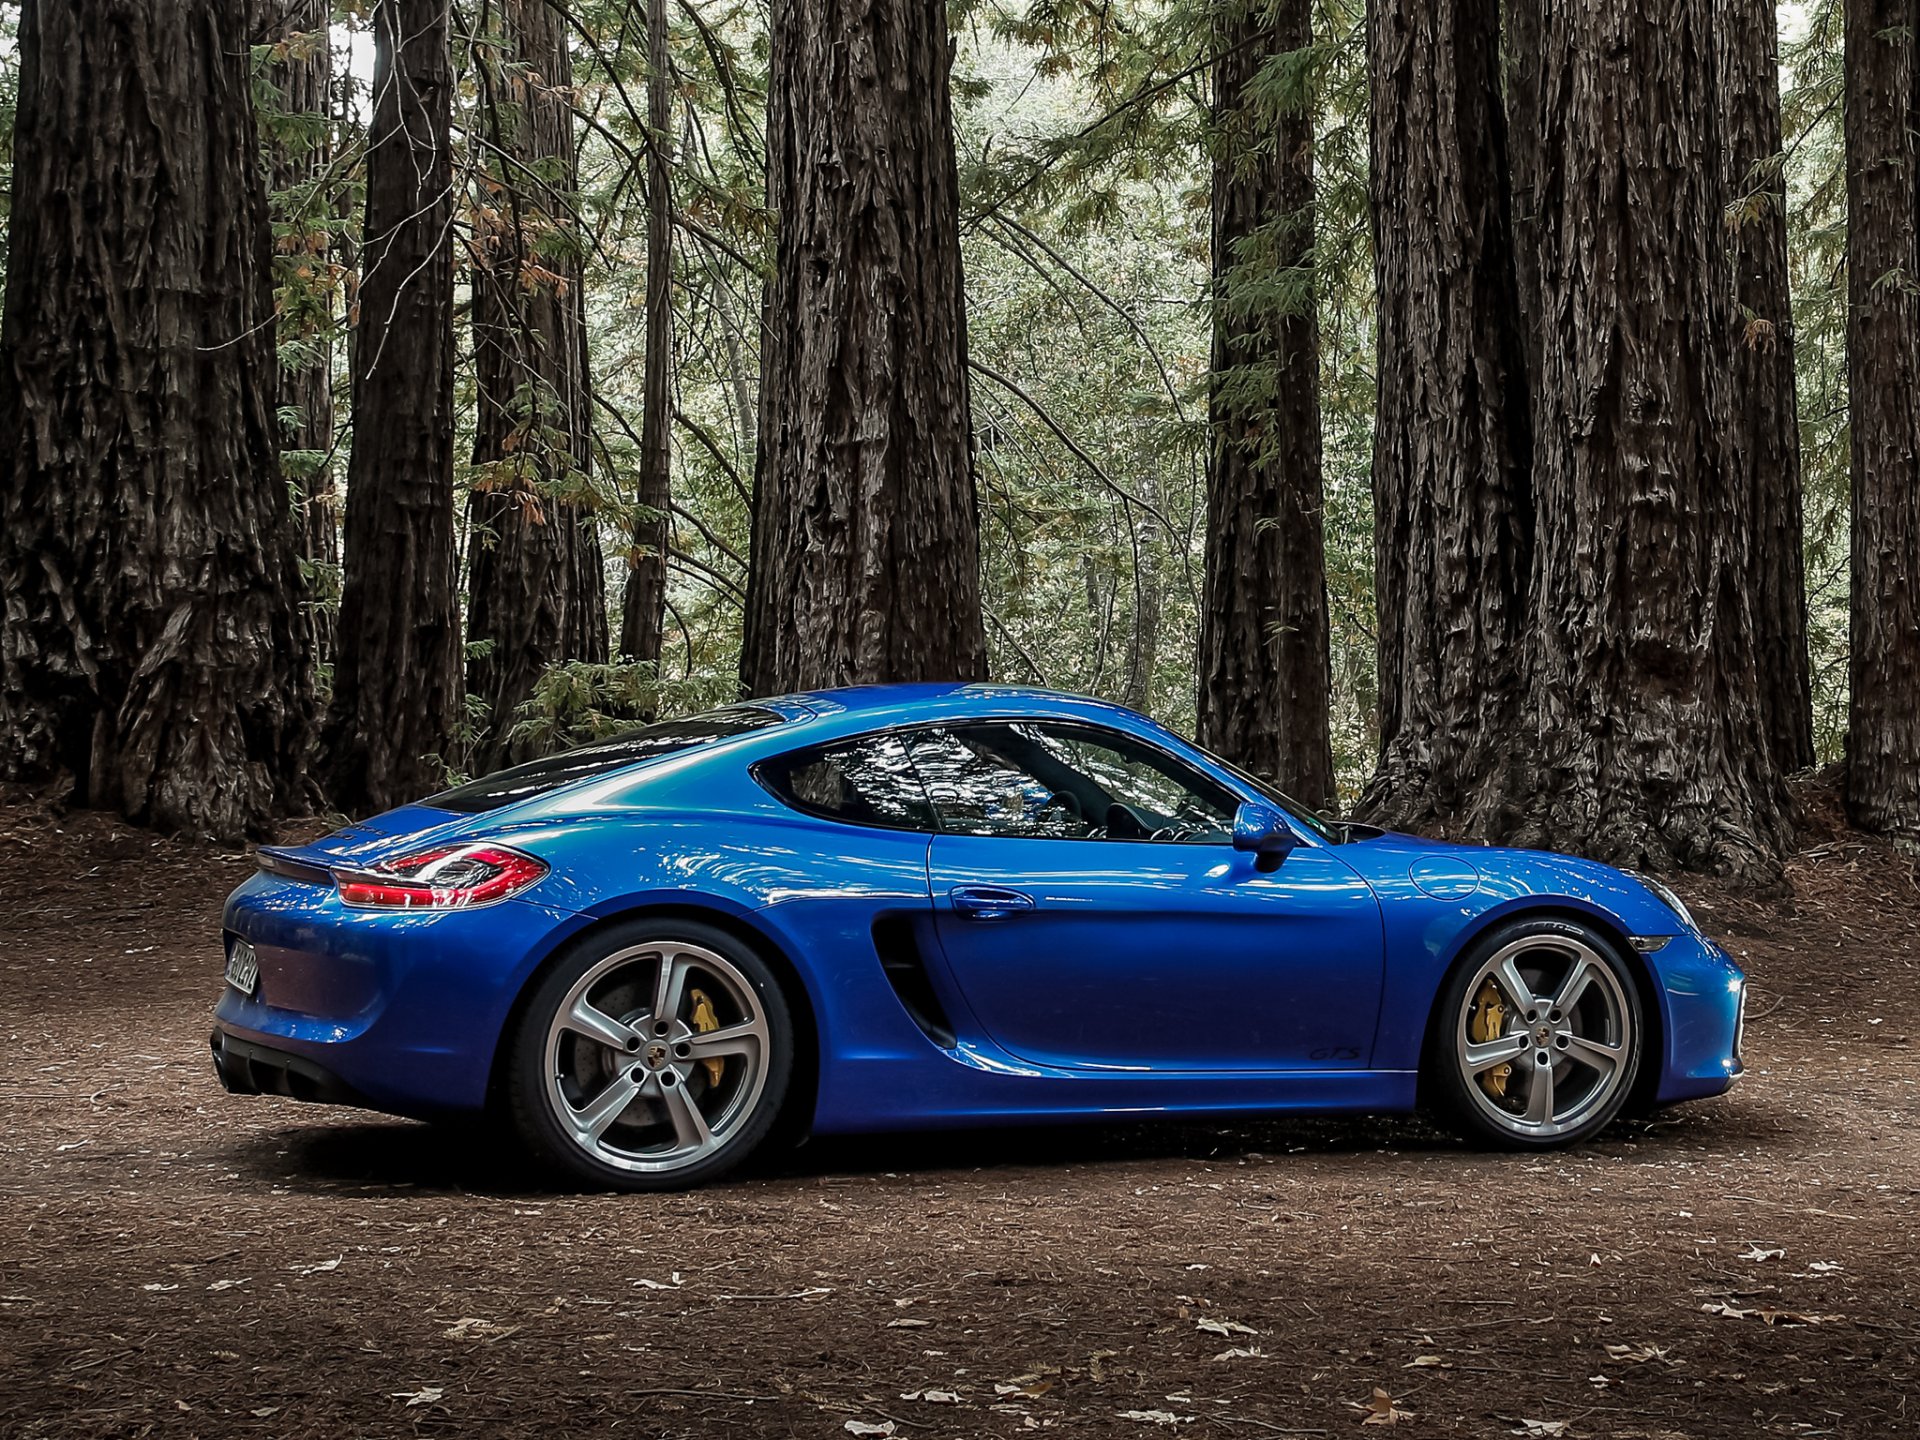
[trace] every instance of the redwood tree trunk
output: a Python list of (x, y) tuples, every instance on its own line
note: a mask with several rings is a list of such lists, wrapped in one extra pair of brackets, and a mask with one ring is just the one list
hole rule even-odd
[(1558, 5), (1547, 15), (1540, 110), (1545, 122), (1539, 231), (1543, 356), (1533, 406), (1537, 531), (1530, 611), (1530, 692), (1512, 740), (1513, 761), (1494, 774), (1480, 825), (1491, 835), (1660, 868), (1689, 866), (1766, 875), (1785, 841), (1784, 792), (1765, 734), (1749, 598), (1752, 493), (1735, 479), (1726, 444), (1731, 379), (1710, 0), (1677, 0), (1663, 8)]
[(416, 797), (441, 783), (460, 712), (461, 638), (455, 583), (453, 452), (453, 275), (448, 0), (380, 0), (374, 11), (374, 107), (366, 163), (366, 206), (352, 355), (353, 423), (334, 687), (324, 733), (333, 799), (350, 812), (385, 808)]
[(1374, 470), (1381, 758), (1361, 808), (1369, 817), (1401, 828), (1446, 827), (1513, 725), (1521, 686), (1533, 517), (1526, 367), (1508, 202), (1508, 163), (1499, 60), (1499, 0), (1373, 0), (1368, 35), (1372, 96), (1372, 205), (1377, 294), (1378, 393)]
[(295, 535), (276, 454), (269, 230), (250, 91), (248, 10), (244, 0), (27, 0), (19, 26), (20, 75), (0, 378), (0, 772), (31, 781), (71, 773), (79, 800), (160, 827), (234, 837), (303, 802), (312, 697)]
[(606, 660), (604, 581), (587, 477), (590, 461), (583, 265), (570, 243), (577, 170), (566, 20), (545, 0), (501, 0), (497, 21), (503, 62), (487, 79), (483, 102), (489, 141), (496, 152), (484, 202), (477, 205), (471, 277), (477, 399), (468, 559), (468, 693), (486, 702), (489, 727), (474, 762), (488, 769), (519, 756), (511, 735), (517, 714), (546, 668), (569, 659)]
[[(1214, 438), (1209, 480), (1205, 583), (1199, 663), (1198, 729), (1201, 742), (1318, 808), (1335, 799), (1329, 721), (1331, 683), (1324, 550), (1322, 443), (1319, 413), (1319, 333), (1313, 297), (1313, 116), (1303, 104), (1272, 120), (1248, 93), (1268, 60), (1311, 44), (1311, 0), (1222, 0), (1214, 20), (1213, 104), (1214, 158), (1212, 235), (1215, 296), (1209, 407)], [(1275, 284), (1285, 285), (1294, 299), (1274, 299)]]
[(1846, 8), (1846, 136), (1848, 173), (1849, 379), (1852, 444), (1852, 529), (1847, 804), (1856, 824), (1920, 842), (1920, 299), (1915, 289), (1920, 270), (1920, 143), (1915, 140), (1920, 91), (1920, 6), (1913, 0), (1848, 0)]
[(630, 661), (657, 663), (661, 655), (665, 610), (671, 493), (670, 406), (672, 295), (671, 85), (664, 0), (648, 0), (649, 75), (647, 93), (649, 117), (646, 323), (639, 474), (627, 586), (624, 595), (621, 652)]
[(1506, 107), (1510, 184), (1510, 207), (1519, 313), (1529, 378), (1539, 376), (1541, 365), (1539, 262), (1541, 243), (1541, 177), (1543, 116), (1540, 108), (1544, 37), (1543, 10), (1546, 0), (1503, 0), (1506, 71)]
[(1729, 212), (1728, 245), (1734, 308), (1728, 343), (1733, 347), (1732, 440), (1737, 473), (1751, 490), (1753, 509), (1753, 606), (1760, 693), (1775, 761), (1785, 771), (1814, 764), (1803, 540), (1802, 491), (1781, 128), (1777, 28), (1774, 0), (1716, 0), (1717, 81), (1723, 125), (1723, 176)]
[[(286, 231), (277, 244), (276, 339), (281, 352), (280, 437), (283, 468), (295, 494), (303, 557), (317, 573), (334, 574), (340, 562), (338, 494), (334, 476), (333, 331), (337, 287), (332, 276), (331, 197), (323, 185), (331, 159), (332, 95), (331, 0), (281, 0), (280, 6), (256, 7), (256, 15), (272, 25), (261, 41), (277, 48), (267, 73), (279, 96), (278, 135), (270, 128), (266, 147), (276, 212)], [(332, 652), (332, 611), (314, 604), (308, 608), (316, 659), (325, 661)], [(317, 140), (312, 133), (316, 120), (325, 127)]]
[(769, 289), (763, 360), (762, 410), (742, 679), (749, 694), (870, 681), (980, 678), (986, 670), (949, 77), (952, 53), (944, 8), (917, 0), (774, 0), (769, 100), (768, 194), (779, 215), (776, 272)]

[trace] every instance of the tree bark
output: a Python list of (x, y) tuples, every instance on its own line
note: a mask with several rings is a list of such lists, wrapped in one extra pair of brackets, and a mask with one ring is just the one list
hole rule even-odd
[(461, 637), (455, 580), (453, 449), (453, 273), (448, 0), (380, 0), (374, 10), (373, 112), (366, 162), (366, 205), (352, 352), (353, 422), (334, 686), (324, 734), (333, 799), (348, 811), (380, 810), (416, 797), (442, 783), (461, 710)]
[(657, 664), (662, 652), (671, 494), (671, 414), (670, 381), (672, 326), (672, 228), (673, 224), (671, 98), (665, 0), (648, 0), (649, 74), (647, 92), (649, 129), (646, 321), (639, 476), (627, 584), (624, 600), (621, 651), (629, 661)]
[(1499, 0), (1373, 0), (1368, 31), (1372, 100), (1371, 184), (1377, 296), (1378, 395), (1373, 465), (1381, 756), (1360, 808), (1367, 817), (1400, 828), (1448, 827), (1516, 722), (1525, 648), (1526, 596), (1533, 524), (1526, 366), (1508, 199), (1508, 163), (1499, 60)]
[(1710, 0), (1678, 0), (1657, 10), (1628, 6), (1557, 6), (1547, 15), (1540, 110), (1545, 122), (1539, 219), (1542, 364), (1532, 403), (1537, 543), (1531, 584), (1528, 723), (1511, 734), (1512, 761), (1491, 776), (1476, 823), (1490, 837), (1568, 849), (1660, 870), (1683, 866), (1769, 876), (1786, 841), (1785, 794), (1765, 735), (1749, 600), (1752, 494), (1735, 479), (1725, 439), (1731, 422), (1728, 311)]
[[(1312, 43), (1310, 0), (1221, 0), (1214, 18), (1212, 243), (1215, 296), (1209, 400), (1212, 439), (1197, 725), (1201, 742), (1315, 807), (1329, 806), (1335, 795), (1329, 725), (1331, 685), (1324, 549), (1322, 445), (1319, 411), (1319, 331), (1313, 296), (1313, 116), (1304, 104), (1275, 117), (1261, 113), (1249, 92), (1264, 65)], [(1291, 289), (1291, 299), (1274, 298), (1276, 286)]]
[(916, 0), (774, 0), (769, 98), (768, 194), (778, 213), (777, 257), (764, 334), (762, 404), (742, 678), (749, 694), (875, 681), (981, 678), (986, 667), (949, 74), (953, 54), (943, 8)]
[(295, 535), (275, 449), (270, 234), (254, 126), (245, 0), (26, 0), (17, 33), (21, 61), (0, 375), (0, 772), (31, 781), (72, 774), (78, 800), (159, 827), (233, 838), (304, 802), (312, 693)]
[(1723, 130), (1723, 183), (1728, 212), (1728, 248), (1734, 310), (1727, 342), (1733, 349), (1732, 436), (1736, 475), (1751, 489), (1753, 508), (1753, 605), (1760, 693), (1775, 761), (1786, 772), (1815, 763), (1804, 571), (1802, 490), (1779, 82), (1777, 25), (1774, 0), (1717, 0), (1715, 25), (1717, 81)]
[[(339, 499), (334, 476), (333, 330), (336, 300), (328, 194), (318, 189), (331, 164), (332, 93), (331, 0), (285, 0), (257, 11), (270, 25), (259, 41), (277, 49), (268, 67), (268, 79), (278, 93), (282, 133), (266, 144), (276, 215), (285, 229), (277, 244), (276, 336), (282, 365), (280, 445), (283, 466), (295, 494), (303, 557), (314, 574), (335, 575), (340, 562)], [(332, 611), (315, 603), (307, 608), (316, 660), (325, 662), (332, 652)], [(321, 138), (297, 132), (313, 128), (313, 121), (323, 122)]]
[(1541, 374), (1541, 304), (1539, 272), (1542, 145), (1544, 118), (1540, 109), (1544, 35), (1543, 12), (1548, 0), (1503, 0), (1506, 79), (1506, 109), (1510, 183), (1510, 208), (1519, 315), (1529, 378)]
[(490, 769), (521, 756), (512, 736), (517, 713), (546, 669), (567, 659), (606, 660), (607, 646), (602, 569), (590, 484), (590, 400), (586, 365), (584, 268), (573, 210), (578, 161), (569, 91), (572, 77), (565, 18), (545, 0), (500, 0), (497, 18), (501, 62), (484, 80), (483, 105), (491, 156), (475, 211), (471, 277), (477, 405), (469, 510), (467, 691), (487, 705), (487, 730), (475, 756), (475, 768)]
[(1920, 7), (1911, 0), (1847, 0), (1845, 15), (1849, 311), (1848, 328), (1852, 511), (1847, 809), (1857, 825), (1920, 843), (1920, 288), (1920, 142), (1915, 139), (1920, 104)]

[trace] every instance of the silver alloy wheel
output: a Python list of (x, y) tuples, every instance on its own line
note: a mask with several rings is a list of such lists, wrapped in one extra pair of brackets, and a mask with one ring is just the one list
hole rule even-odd
[(720, 1151), (754, 1114), (768, 1075), (768, 1027), (752, 983), (735, 965), (712, 949), (665, 939), (620, 950), (597, 963), (575, 982), (553, 1014), (544, 1048), (547, 1102), (562, 1132), (596, 1161), (622, 1170), (653, 1173), (685, 1169)]
[[(1517, 939), (1500, 948), (1480, 967), (1465, 990), (1466, 1002), (1454, 1028), (1456, 1054), (1468, 1096), (1496, 1125), (1523, 1139), (1548, 1139), (1573, 1131), (1607, 1106), (1625, 1082), (1633, 1044), (1631, 1007), (1616, 971), (1593, 947), (1573, 936), (1536, 934)], [(1481, 994), (1491, 984), (1505, 1008), (1497, 1036), (1476, 1040), (1471, 1033)], [(1511, 1067), (1501, 1078), (1508, 1094), (1496, 1094), (1483, 1079), (1503, 1066)]]

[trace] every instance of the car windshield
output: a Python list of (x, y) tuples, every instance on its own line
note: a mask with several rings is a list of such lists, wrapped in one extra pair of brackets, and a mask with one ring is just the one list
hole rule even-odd
[(434, 796), (421, 803), (440, 809), (478, 814), (542, 795), (575, 782), (611, 772), (634, 763), (698, 747), (781, 723), (781, 715), (756, 706), (736, 706), (690, 717), (640, 726), (614, 737), (502, 770)]
[(1258, 792), (1261, 796), (1304, 825), (1316, 835), (1332, 843), (1340, 843), (1351, 837), (1351, 827), (1345, 822), (1329, 822), (1267, 781), (1202, 747), (1197, 747), (1216, 765)]

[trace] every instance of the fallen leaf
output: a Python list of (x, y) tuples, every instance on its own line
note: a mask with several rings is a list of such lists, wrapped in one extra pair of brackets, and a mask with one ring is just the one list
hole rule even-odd
[(1757, 1245), (1750, 1244), (1748, 1249), (1740, 1254), (1737, 1258), (1756, 1263), (1774, 1259), (1784, 1258), (1786, 1251), (1782, 1248), (1763, 1248)]
[(885, 1328), (925, 1328), (930, 1326), (932, 1322), (921, 1318), (897, 1318), (887, 1322)]
[(1238, 1359), (1259, 1358), (1265, 1358), (1265, 1353), (1260, 1347), (1231, 1347), (1210, 1357), (1213, 1362), (1224, 1362)]
[(1221, 1335), (1238, 1335), (1255, 1336), (1260, 1333), (1256, 1329), (1236, 1321), (1210, 1318), (1196, 1319), (1196, 1327), (1204, 1332)]
[(143, 1284), (143, 1290), (147, 1292), (165, 1293), (179, 1290), (180, 1286), (176, 1284), (156, 1283)]
[(443, 1332), (446, 1338), (458, 1340), (469, 1340), (494, 1341), (515, 1333), (519, 1326), (504, 1326), (490, 1320), (478, 1317), (463, 1317)]
[(238, 1279), (226, 1279), (213, 1282), (207, 1288), (209, 1292), (220, 1292), (246, 1284), (252, 1277), (246, 1277)]
[(1511, 1433), (1531, 1437), (1561, 1437), (1568, 1433), (1570, 1422), (1522, 1419), (1519, 1424)]
[(876, 1436), (889, 1437), (896, 1433), (897, 1426), (891, 1421), (874, 1423), (857, 1420), (847, 1420), (843, 1426), (847, 1433), (857, 1436)]
[(1609, 1344), (1604, 1347), (1610, 1359), (1636, 1364), (1657, 1361), (1672, 1367), (1680, 1363), (1668, 1359), (1668, 1348), (1643, 1343), (1638, 1345), (1618, 1344)]
[(1151, 1410), (1129, 1410), (1118, 1412), (1119, 1418), (1137, 1423), (1170, 1426), (1193, 1422), (1197, 1417), (1189, 1415), (1178, 1415), (1165, 1410), (1153, 1409)]
[(274, 1405), (253, 1408), (250, 1413), (254, 1417), (263, 1419), (268, 1418), (278, 1412), (281, 1407)]
[(1363, 1404), (1355, 1403), (1353, 1407), (1366, 1412), (1360, 1423), (1364, 1425), (1392, 1426), (1415, 1418), (1414, 1413), (1400, 1408), (1385, 1389), (1375, 1386), (1369, 1401)]
[(903, 1393), (899, 1396), (903, 1400), (934, 1404), (962, 1404), (960, 1395), (955, 1392), (932, 1389)]
[(1701, 1307), (1704, 1312), (1730, 1318), (1757, 1318), (1767, 1325), (1813, 1325), (1843, 1321), (1846, 1317), (1836, 1314), (1815, 1314), (1769, 1307), (1747, 1308), (1719, 1302), (1709, 1302)]
[(1442, 1356), (1431, 1354), (1423, 1354), (1416, 1357), (1402, 1368), (1452, 1368), (1452, 1364)]
[(416, 1392), (393, 1392), (393, 1397), (405, 1399), (408, 1407), (429, 1405), (439, 1401), (444, 1393), (444, 1387), (423, 1387)]
[(329, 1260), (308, 1265), (288, 1267), (298, 1275), (305, 1276), (333, 1271), (337, 1269), (341, 1262), (341, 1258), (337, 1257)]

